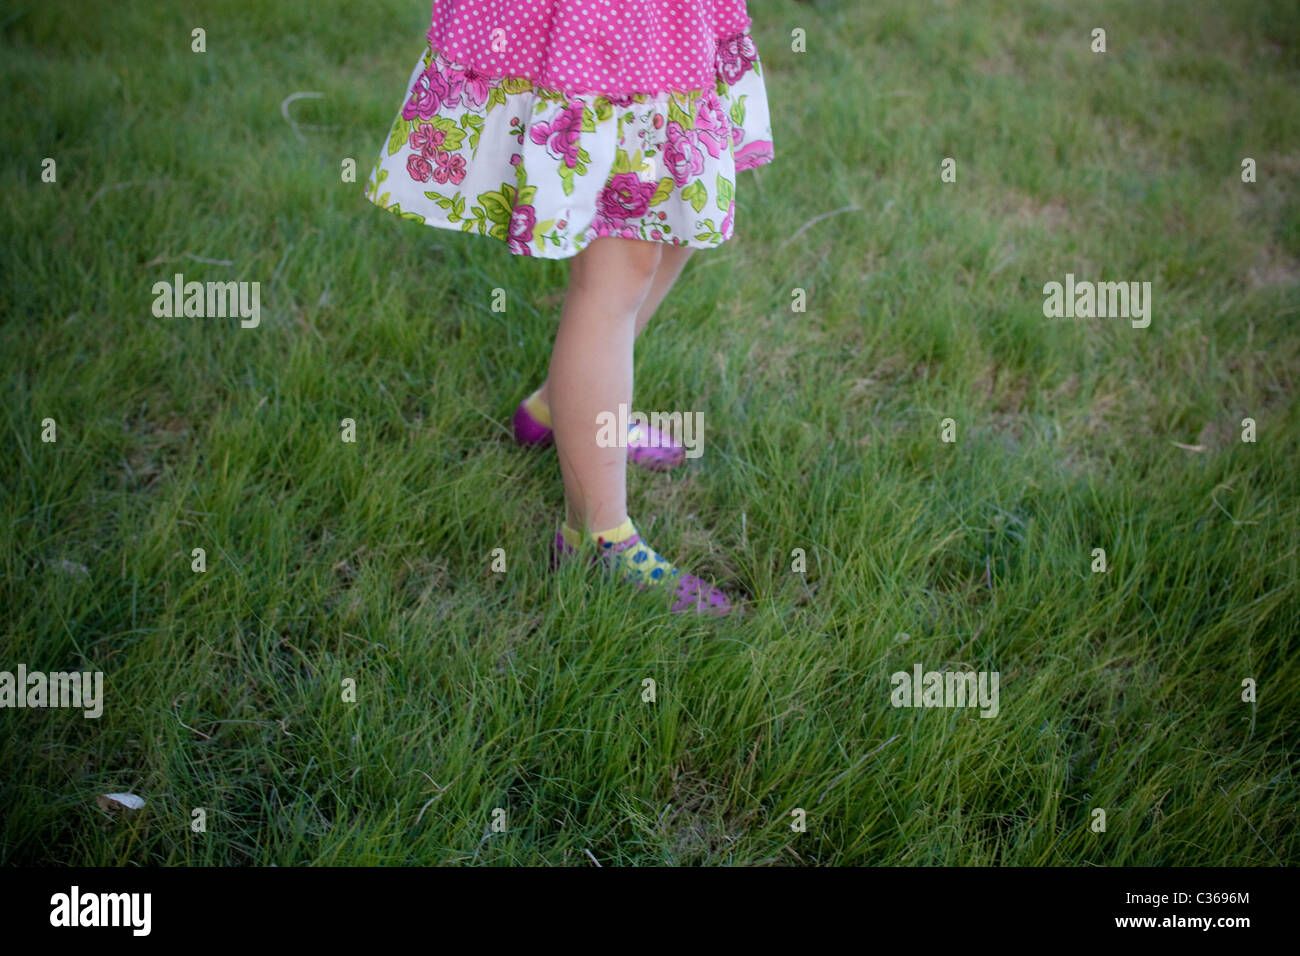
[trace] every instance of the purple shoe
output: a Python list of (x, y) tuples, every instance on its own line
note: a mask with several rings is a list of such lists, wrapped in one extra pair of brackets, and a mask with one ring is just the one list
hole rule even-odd
[[(631, 463), (651, 471), (665, 471), (682, 465), (685, 461), (685, 447), (669, 439), (660, 429), (632, 422), (628, 432), (628, 458)], [(553, 443), (553, 430), (540, 422), (527, 411), (526, 400), (518, 405), (513, 417), (513, 428), (516, 441), (519, 445), (541, 447)]]
[[(634, 562), (645, 558), (648, 566), (654, 566), (650, 573), (643, 575), (641, 570), (624, 571), (624, 579), (634, 583), (642, 590), (658, 585), (667, 590), (671, 584), (673, 602), (670, 609), (673, 613), (697, 612), (720, 617), (728, 615), (732, 609), (731, 601), (724, 592), (697, 576), (682, 573), (646, 545), (637, 533), (626, 541), (615, 543), (600, 541), (599, 545), (603, 550), (590, 554), (591, 563), (595, 563), (601, 555), (626, 552), (631, 549), (639, 549), (639, 553), (633, 556)], [(578, 557), (578, 551), (567, 544), (561, 532), (557, 532), (552, 544), (551, 567), (556, 570), (562, 561)], [(608, 570), (615, 571), (617, 566), (612, 562), (607, 562)]]
[(540, 422), (527, 411), (526, 400), (518, 405), (513, 417), (513, 428), (516, 441), (519, 445), (541, 447), (551, 444), (553, 440), (553, 430)]
[(681, 466), (685, 461), (685, 448), (668, 437), (661, 431), (647, 424), (631, 423), (628, 433), (628, 453), (630, 462), (651, 471), (665, 471)]

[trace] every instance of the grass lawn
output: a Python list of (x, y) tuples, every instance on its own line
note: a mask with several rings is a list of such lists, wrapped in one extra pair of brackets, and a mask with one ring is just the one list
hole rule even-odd
[[(509, 435), (513, 406), (544, 377), (568, 264), (511, 256), (503, 243), (404, 222), (361, 197), (428, 27), (428, 0), (17, 4), (0, 16), (4, 82), (0, 281), (0, 671), (103, 671), (103, 716), (53, 708), (0, 711), (0, 864), (219, 864), (1270, 865), (1296, 863), (1300, 502), (1300, 12), (1289, 0), (751, 3), (774, 118), (775, 164), (739, 176), (735, 240), (696, 255), (637, 348), (637, 408), (703, 412), (705, 453), (678, 473), (630, 475), (631, 513), (656, 548), (743, 598), (745, 614), (719, 622), (668, 615), (660, 602), (546, 564), (563, 497), (554, 452), (523, 452)], [(262, 321), (154, 317), (152, 286), (181, 272), (188, 281), (260, 281)], [(1151, 321), (1044, 317), (1044, 284), (1077, 280), (1151, 283)], [(892, 706), (893, 674), (916, 668), (999, 675), (999, 710)], [(139, 793), (144, 810), (106, 814), (96, 796)]]

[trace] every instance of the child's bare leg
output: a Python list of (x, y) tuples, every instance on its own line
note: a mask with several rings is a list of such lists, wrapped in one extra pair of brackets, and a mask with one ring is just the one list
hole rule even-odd
[(656, 311), (680, 275), (694, 250), (690, 247), (664, 244), (661, 260), (656, 272), (651, 288), (638, 312), (636, 323), (636, 332), (638, 336)]
[(602, 448), (596, 443), (598, 415), (618, 412), (619, 404), (632, 405), (633, 347), (639, 311), (654, 285), (664, 245), (656, 242), (602, 236), (592, 242), (572, 260), (569, 283), (550, 364), (548, 398), (566, 495), (566, 522), (573, 528), (595, 532), (615, 528), (627, 521), (626, 490), (627, 449), (618, 444)]
[[(690, 247), (662, 244), (662, 255), (649, 290), (637, 312), (635, 324), (634, 335), (638, 336), (656, 312), (658, 308), (679, 277), (694, 250)], [(543, 383), (538, 393), (542, 402), (548, 402), (549, 377)]]

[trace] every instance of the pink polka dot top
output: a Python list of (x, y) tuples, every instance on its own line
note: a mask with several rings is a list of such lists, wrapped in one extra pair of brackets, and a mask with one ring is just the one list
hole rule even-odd
[(429, 45), (448, 59), (490, 77), (524, 77), (538, 85), (568, 92), (619, 95), (712, 88), (717, 78), (715, 59), (719, 44), (750, 29), (745, 0), (433, 0)]

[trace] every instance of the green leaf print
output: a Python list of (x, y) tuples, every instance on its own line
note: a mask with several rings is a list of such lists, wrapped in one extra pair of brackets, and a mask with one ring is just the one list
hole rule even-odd
[(497, 86), (492, 86), (489, 92), (488, 99), (485, 110), (485, 114), (490, 113), (496, 105), (504, 105), (506, 101), (505, 93), (501, 87)]
[(696, 234), (694, 238), (699, 241), (716, 243), (722, 241), (722, 236), (717, 230), (712, 219), (706, 219), (703, 223), (706, 230)]
[(432, 201), (441, 208), (449, 211), (447, 219), (452, 222), (460, 221), (464, 208), (464, 199), (459, 192), (453, 197), (447, 197), (431, 191), (425, 191), (424, 196)]
[(650, 201), (649, 205), (654, 206), (666, 201), (672, 194), (674, 187), (674, 179), (670, 176), (666, 176), (659, 180), (656, 191)]
[(376, 186), (376, 187), (384, 182), (388, 175), (388, 171), (386, 168), (376, 167), (378, 169), (378, 173), (374, 181)]
[(701, 181), (697, 180), (691, 183), (682, 190), (682, 198), (689, 201), (694, 210), (698, 213), (702, 210), (707, 201), (707, 190)]
[(734, 198), (735, 193), (733, 183), (720, 174), (719, 174), (716, 181), (717, 191), (717, 196), (716, 203), (717, 207), (725, 213), (730, 207), (731, 202)]
[(603, 97), (598, 97), (595, 102), (595, 112), (597, 120), (601, 122), (607, 121), (613, 117), (613, 106), (607, 98)]
[(594, 116), (590, 107), (584, 104), (582, 110), (581, 132), (595, 132), (595, 127)]
[(506, 93), (513, 94), (523, 93), (532, 91), (533, 87), (532, 82), (525, 78), (519, 77), (508, 77), (502, 79), (500, 86)]
[(730, 111), (730, 118), (734, 126), (743, 126), (746, 111), (744, 101), (748, 96), (748, 94), (742, 94), (733, 104)]
[(460, 124), (469, 132), (469, 144), (472, 151), (476, 152), (483, 126), (483, 117), (475, 113), (466, 112), (461, 116)]
[(670, 122), (676, 122), (685, 130), (690, 130), (694, 129), (694, 122), (692, 116), (679, 107), (675, 98), (671, 98), (669, 102), (668, 118)]
[(621, 149), (616, 149), (615, 158), (611, 168), (612, 174), (621, 174), (628, 173), (633, 170), (626, 151)]
[(511, 199), (502, 193), (507, 190), (513, 197), (513, 189), (507, 185), (503, 184), (502, 191), (491, 191), (480, 194), (478, 198), (483, 206), (487, 219), (496, 224), (505, 226), (509, 223), (511, 216)]
[(399, 115), (392, 128), (387, 148), (388, 155), (395, 155), (406, 143), (411, 131), (410, 124)]
[(488, 235), (503, 241), (508, 241), (508, 224), (497, 223), (490, 227), (488, 231)]
[(574, 190), (574, 182), (575, 170), (568, 167), (565, 163), (561, 162), (558, 170), (558, 174), (562, 182), (563, 190), (566, 195), (571, 195)]

